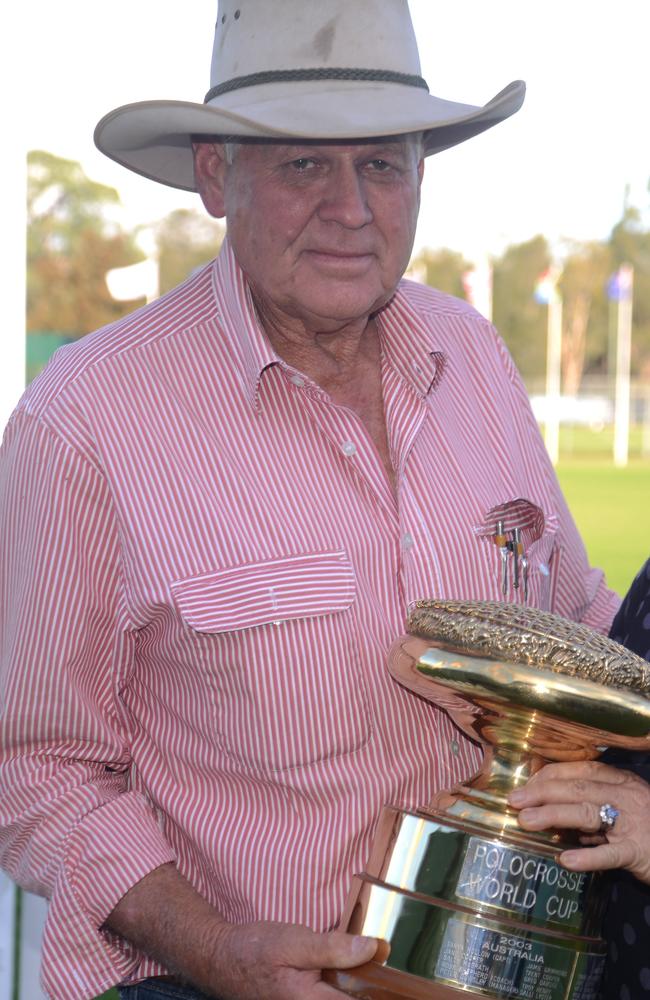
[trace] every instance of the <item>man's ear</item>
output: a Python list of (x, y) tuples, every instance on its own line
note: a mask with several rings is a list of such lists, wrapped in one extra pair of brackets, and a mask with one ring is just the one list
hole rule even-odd
[(216, 218), (221, 218), (225, 217), (224, 196), (225, 175), (227, 167), (224, 148), (223, 144), (204, 142), (196, 142), (192, 144), (194, 159), (194, 171), (197, 188), (205, 207), (209, 214)]

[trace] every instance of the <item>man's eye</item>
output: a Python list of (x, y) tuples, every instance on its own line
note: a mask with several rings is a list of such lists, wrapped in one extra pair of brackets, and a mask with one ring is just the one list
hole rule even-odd
[(290, 162), (291, 167), (298, 172), (303, 172), (314, 167), (316, 162), (312, 159), (303, 157)]
[(391, 166), (386, 160), (378, 158), (370, 162), (370, 165), (375, 171), (384, 172), (391, 169)]

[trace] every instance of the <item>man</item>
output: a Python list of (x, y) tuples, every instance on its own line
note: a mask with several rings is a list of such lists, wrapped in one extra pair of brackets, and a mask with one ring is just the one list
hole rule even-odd
[[(228, 1000), (323, 1000), (340, 994), (321, 980), (321, 969), (356, 966), (372, 957), (377, 943), (335, 931), (353, 873), (364, 867), (380, 807), (390, 800), (414, 807), (476, 767), (476, 751), (438, 710), (396, 687), (385, 670), (386, 651), (403, 629), (408, 603), (426, 595), (526, 600), (607, 629), (618, 602), (587, 562), (511, 361), (489, 324), (461, 302), (400, 280), (410, 258), (425, 155), (466, 139), (518, 110), (524, 87), (515, 83), (482, 109), (456, 105), (427, 94), (405, 0), (225, 1), (218, 11), (211, 90), (204, 106), (161, 101), (118, 109), (97, 126), (99, 147), (131, 168), (164, 182), (198, 189), (209, 213), (227, 219), (228, 237), (219, 259), (162, 300), (60, 353), (23, 399), (7, 430), (3, 451), (3, 743), (0, 849), (11, 877), (51, 898), (43, 955), (44, 986), (56, 1000), (88, 999), (115, 982), (152, 981), (123, 997), (186, 996), (169, 975)], [(521, 533), (530, 571), (517, 592), (503, 575), (494, 527)]]

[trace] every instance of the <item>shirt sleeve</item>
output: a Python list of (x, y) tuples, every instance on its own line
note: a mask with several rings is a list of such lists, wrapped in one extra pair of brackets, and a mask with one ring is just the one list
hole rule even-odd
[(621, 601), (620, 596), (608, 587), (602, 570), (591, 566), (582, 539), (566, 501), (531, 407), (527, 392), (520, 375), (503, 341), (497, 335), (502, 357), (514, 391), (509, 394), (510, 401), (503, 418), (511, 421), (519, 442), (518, 452), (528, 466), (526, 473), (536, 484), (536, 493), (546, 498), (547, 510), (553, 512), (556, 519), (556, 542), (549, 566), (551, 593), (550, 611), (568, 619), (582, 622), (597, 631), (607, 634)]
[(19, 411), (10, 422), (0, 454), (0, 809), (0, 865), (25, 889), (50, 898), (43, 944), (42, 981), (53, 1000), (86, 1000), (128, 976), (142, 956), (101, 926), (126, 891), (159, 865), (175, 860), (173, 852), (163, 837), (152, 805), (140, 794), (129, 790), (129, 723), (119, 696), (133, 666), (137, 632), (130, 621), (125, 600), (118, 531), (112, 499), (100, 468), (36, 418)]

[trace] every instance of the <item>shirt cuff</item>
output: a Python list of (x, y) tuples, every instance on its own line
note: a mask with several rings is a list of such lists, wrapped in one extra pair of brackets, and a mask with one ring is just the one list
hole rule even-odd
[(162, 833), (153, 809), (142, 796), (129, 791), (87, 814), (71, 833), (64, 846), (63, 863), (51, 897), (42, 946), (42, 984), (48, 996), (54, 1000), (89, 1000), (130, 976), (143, 958), (142, 954), (127, 942), (102, 927), (113, 909), (131, 887), (161, 865), (175, 861), (175, 855)]

